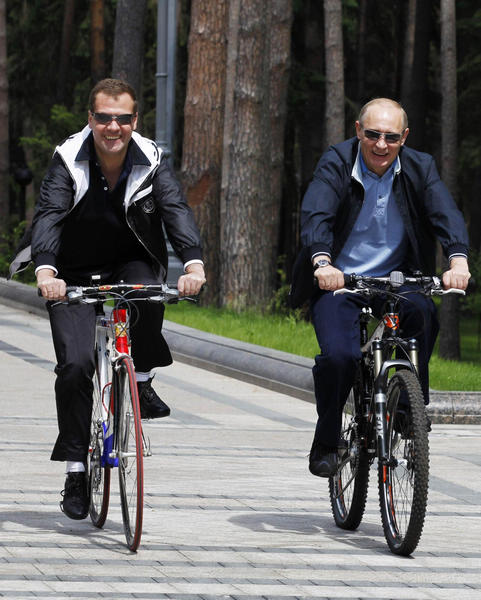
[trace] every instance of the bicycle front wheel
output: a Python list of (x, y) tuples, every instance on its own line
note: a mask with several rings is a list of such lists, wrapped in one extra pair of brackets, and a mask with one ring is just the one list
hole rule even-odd
[(127, 544), (130, 550), (136, 551), (139, 545), (142, 531), (143, 507), (143, 450), (141, 421), (137, 385), (132, 360), (128, 357), (121, 357), (116, 366), (114, 383), (115, 405), (117, 429), (117, 445), (120, 493), (122, 513), (124, 528)]
[(415, 374), (407, 370), (401, 370), (394, 374), (389, 383), (387, 393), (387, 409), (388, 423), (387, 427), (389, 464), (385, 465), (379, 464), (379, 492), (381, 513), (384, 532), (388, 545), (393, 553), (406, 556), (412, 553), (418, 544), (423, 528), (427, 503), (429, 476), (429, 448), (426, 417), (423, 394), (418, 379)]
[(369, 481), (369, 458), (361, 439), (359, 428), (362, 422), (361, 395), (357, 382), (351, 390), (343, 410), (341, 431), (339, 467), (336, 475), (329, 480), (329, 486), (330, 498), (333, 515), (336, 525), (343, 529), (354, 530), (359, 526), (364, 513)]
[(111, 470), (105, 459), (106, 448), (105, 439), (105, 424), (104, 417), (110, 404), (110, 383), (101, 391), (97, 369), (93, 378), (93, 402), (92, 409), (90, 443), (88, 457), (89, 490), (90, 500), (89, 512), (92, 523), (99, 528), (103, 527), (108, 513), (110, 490), (110, 480)]

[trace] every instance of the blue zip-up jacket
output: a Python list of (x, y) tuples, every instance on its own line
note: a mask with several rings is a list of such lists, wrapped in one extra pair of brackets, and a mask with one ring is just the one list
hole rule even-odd
[[(303, 199), (301, 213), (301, 239), (303, 247), (294, 267), (291, 295), (291, 303), (297, 306), (307, 299), (314, 290), (312, 272), (311, 256), (316, 253), (326, 253), (330, 255), (334, 264), (354, 225), (362, 205), (364, 193), (362, 185), (352, 177), (352, 173), (358, 152), (359, 140), (355, 137), (330, 147), (321, 158), (316, 167), (313, 178)], [(392, 191), (404, 224), (409, 243), (407, 256), (401, 268), (412, 271), (418, 270), (427, 275), (434, 275), (436, 263), (436, 238), (440, 242), (444, 253), (447, 257), (453, 254), (468, 254), (468, 236), (464, 219), (447, 188), (441, 180), (432, 156), (404, 146), (400, 149), (401, 172), (394, 177)]]

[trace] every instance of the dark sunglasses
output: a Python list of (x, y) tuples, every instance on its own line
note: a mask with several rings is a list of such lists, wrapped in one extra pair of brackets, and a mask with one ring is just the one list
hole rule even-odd
[(135, 114), (124, 114), (116, 116), (104, 113), (92, 113), (93, 116), (98, 123), (104, 125), (110, 124), (115, 119), (120, 126), (125, 125), (130, 125)]
[(402, 137), (403, 133), (387, 133), (381, 132), (374, 130), (368, 129), (364, 129), (364, 133), (367, 138), (371, 140), (379, 140), (383, 135), (386, 143), (395, 143), (399, 142)]

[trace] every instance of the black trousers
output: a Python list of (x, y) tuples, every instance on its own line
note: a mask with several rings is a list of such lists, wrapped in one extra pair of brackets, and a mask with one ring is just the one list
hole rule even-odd
[[(315, 357), (315, 364), (313, 368), (314, 385), (318, 418), (314, 441), (327, 446), (337, 446), (341, 428), (342, 410), (354, 381), (358, 361), (361, 355), (360, 346), (359, 312), (362, 307), (369, 304), (363, 297), (346, 294), (334, 296), (332, 292), (319, 294), (313, 301), (311, 307), (312, 319), (321, 353)], [(406, 337), (414, 337), (418, 340), (419, 350), (419, 375), (426, 405), (429, 401), (429, 379), (428, 364), (439, 329), (434, 302), (421, 294), (410, 294), (408, 299), (401, 302), (400, 310), (401, 336)], [(383, 298), (379, 296), (371, 299), (369, 303), (376, 317), (380, 317), (384, 303)]]
[[(79, 304), (69, 305), (48, 302), (47, 307), (49, 314), (53, 340), (57, 361), (55, 391), (59, 432), (51, 457), (54, 461), (86, 461), (89, 444), (93, 384), (92, 379), (94, 373), (95, 313), (94, 305)], [(164, 306), (144, 301), (135, 303), (139, 313), (137, 322), (131, 326), (132, 355), (136, 371), (147, 372), (155, 367), (166, 366), (173, 362), (169, 349), (161, 331), (163, 322)], [(143, 261), (133, 261), (102, 272), (102, 283), (116, 283), (122, 280), (126, 283), (159, 283), (150, 265)], [(75, 277), (75, 281), (64, 274), (58, 273), (71, 285), (84, 285), (91, 283), (84, 277)]]

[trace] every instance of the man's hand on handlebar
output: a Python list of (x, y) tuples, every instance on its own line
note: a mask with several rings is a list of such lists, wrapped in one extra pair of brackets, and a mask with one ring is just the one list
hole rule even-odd
[(203, 265), (199, 263), (194, 263), (187, 266), (187, 272), (178, 279), (177, 287), (181, 296), (194, 296), (199, 294), (203, 285), (204, 285), (206, 281)]
[(53, 270), (49, 269), (40, 269), (37, 273), (37, 286), (40, 291), (42, 296), (48, 301), (64, 300), (66, 295), (66, 284), (64, 280), (56, 278)]
[(314, 277), (317, 279), (319, 288), (323, 290), (334, 291), (343, 288), (345, 284), (344, 276), (343, 272), (333, 266), (329, 265), (330, 266), (321, 267), (315, 270)]
[(457, 289), (466, 290), (471, 275), (469, 271), (467, 260), (461, 256), (451, 258), (449, 270), (443, 273), (442, 279), (443, 285), (445, 289), (453, 288)]

